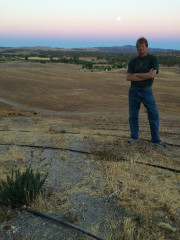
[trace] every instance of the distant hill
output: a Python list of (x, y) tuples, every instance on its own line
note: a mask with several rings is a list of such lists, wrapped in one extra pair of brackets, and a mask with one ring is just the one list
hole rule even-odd
[[(100, 52), (117, 53), (137, 53), (137, 50), (135, 46), (127, 45), (123, 46), (118, 46), (108, 47), (104, 47), (88, 48), (84, 49), (84, 51), (95, 51)], [(180, 54), (180, 51), (178, 50), (165, 49), (157, 48), (149, 48), (148, 51), (151, 52), (166, 52), (170, 53), (171, 52), (179, 52)]]
[[(0, 47), (0, 52), (7, 52), (11, 53), (20, 52), (26, 52), (24, 53), (31, 52), (50, 51), (69, 52), (92, 52), (111, 53), (137, 53), (136, 46), (126, 45), (125, 46), (121, 46), (105, 47), (83, 48), (61, 48), (43, 47), (39, 46), (31, 47)], [(149, 48), (148, 50), (149, 52), (160, 53), (180, 53), (180, 50), (165, 49), (157, 48)]]

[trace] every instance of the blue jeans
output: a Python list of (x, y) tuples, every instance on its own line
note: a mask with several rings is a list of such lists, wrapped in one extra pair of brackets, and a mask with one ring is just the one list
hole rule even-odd
[(146, 108), (147, 110), (148, 117), (151, 133), (151, 139), (152, 143), (156, 143), (161, 141), (159, 135), (159, 115), (158, 111), (152, 91), (152, 87), (151, 86), (143, 88), (135, 88), (137, 87), (130, 86), (129, 93), (129, 121), (131, 133), (131, 138), (136, 139), (138, 139), (139, 133), (139, 111), (141, 103), (142, 102)]

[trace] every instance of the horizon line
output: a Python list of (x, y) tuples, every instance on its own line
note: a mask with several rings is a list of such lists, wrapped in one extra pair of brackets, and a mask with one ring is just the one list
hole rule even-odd
[[(101, 48), (107, 48), (122, 47), (133, 47), (137, 48), (135, 47), (137, 46), (128, 44), (126, 45), (121, 45), (117, 46), (119, 45), (109, 46), (104, 46), (88, 47), (56, 47), (46, 46), (38, 45), (30, 46), (26, 45), (18, 46), (10, 46), (6, 47), (4, 46), (0, 46), (0, 48), (45, 48), (60, 49), (86, 49)], [(180, 51), (180, 49), (163, 48), (157, 47), (148, 47), (148, 49), (156, 49), (167, 50)]]

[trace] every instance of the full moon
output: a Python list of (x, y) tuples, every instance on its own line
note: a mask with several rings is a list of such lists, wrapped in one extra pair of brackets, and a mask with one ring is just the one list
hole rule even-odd
[(119, 15), (117, 18), (117, 22), (118, 20), (120, 22), (122, 19)]

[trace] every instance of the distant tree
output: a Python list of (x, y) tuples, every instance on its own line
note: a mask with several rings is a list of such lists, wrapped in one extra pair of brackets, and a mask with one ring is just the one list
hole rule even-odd
[(25, 55), (25, 61), (28, 61), (28, 55)]
[(90, 62), (86, 62), (83, 66), (83, 68), (90, 69), (94, 68), (93, 67), (93, 63)]
[(40, 60), (40, 63), (43, 64), (47, 63), (47, 61), (45, 60)]
[(111, 69), (111, 67), (110, 66), (106, 66), (105, 69), (105, 71), (110, 71)]

